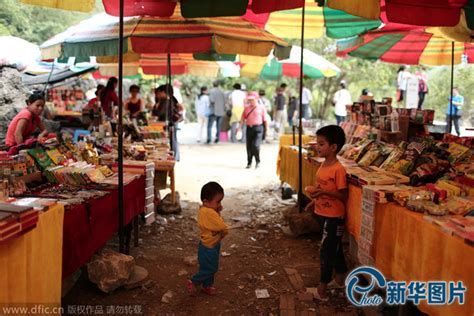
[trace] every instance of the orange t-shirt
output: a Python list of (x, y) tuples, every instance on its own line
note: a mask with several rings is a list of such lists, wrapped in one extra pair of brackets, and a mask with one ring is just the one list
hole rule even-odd
[[(315, 187), (319, 190), (330, 192), (336, 192), (343, 189), (347, 189), (346, 171), (340, 162), (339, 161), (329, 166), (321, 166), (316, 173), (316, 182)], [(314, 212), (319, 215), (327, 217), (340, 217), (345, 216), (345, 205), (341, 200), (324, 195), (315, 199), (315, 205)]]

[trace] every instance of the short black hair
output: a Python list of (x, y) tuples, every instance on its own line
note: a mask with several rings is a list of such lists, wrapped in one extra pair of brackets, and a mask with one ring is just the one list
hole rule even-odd
[(346, 141), (345, 133), (343, 129), (339, 126), (335, 125), (327, 125), (317, 130), (316, 135), (325, 137), (330, 145), (335, 144), (337, 145), (337, 153), (341, 150), (344, 145)]
[(172, 86), (168, 84), (163, 84), (165, 85), (161, 85), (155, 89), (155, 93), (157, 92), (161, 92), (170, 93), (170, 96), (173, 96), (173, 90)]
[(137, 85), (134, 84), (130, 86), (129, 91), (130, 92), (132, 92), (132, 90), (138, 90), (136, 91), (140, 92), (140, 87)]
[(224, 194), (224, 190), (221, 185), (216, 182), (211, 181), (211, 182), (206, 183), (202, 188), (200, 197), (202, 202), (206, 201), (204, 200), (211, 201), (218, 193)]
[(280, 86), (280, 88), (286, 88), (287, 86), (287, 84), (286, 83), (282, 83)]
[(234, 89), (239, 90), (241, 89), (241, 84), (239, 83), (235, 83), (233, 86)]
[(29, 96), (27, 100), (27, 104), (31, 104), (38, 100), (39, 100), (45, 101), (45, 94), (43, 92), (36, 90), (38, 91), (33, 91), (30, 96)]

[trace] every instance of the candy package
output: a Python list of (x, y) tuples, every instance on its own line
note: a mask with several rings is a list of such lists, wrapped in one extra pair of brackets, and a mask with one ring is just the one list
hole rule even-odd
[(398, 172), (404, 175), (409, 175), (415, 166), (418, 158), (424, 150), (425, 146), (423, 143), (413, 142), (408, 145), (407, 149), (398, 161), (396, 162), (389, 168), (387, 170), (391, 172)]
[(358, 163), (360, 164), (358, 165), (364, 166), (366, 167), (371, 165), (380, 155), (381, 145), (374, 142)]

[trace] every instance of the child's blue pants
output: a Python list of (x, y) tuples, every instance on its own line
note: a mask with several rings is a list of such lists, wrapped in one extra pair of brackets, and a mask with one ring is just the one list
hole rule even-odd
[(201, 242), (199, 242), (198, 251), (198, 255), (199, 269), (198, 273), (193, 276), (190, 280), (196, 285), (202, 285), (205, 287), (211, 287), (214, 283), (214, 276), (218, 269), (220, 253), (220, 242), (212, 248), (205, 247)]

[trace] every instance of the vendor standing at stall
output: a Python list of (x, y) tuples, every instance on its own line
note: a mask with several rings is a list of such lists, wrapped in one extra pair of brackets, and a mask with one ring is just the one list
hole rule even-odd
[(117, 87), (118, 83), (118, 81), (116, 77), (111, 77), (108, 81), (105, 88), (104, 89), (101, 93), (100, 98), (102, 108), (105, 115), (107, 119), (111, 120), (113, 117), (113, 112), (114, 106), (118, 106), (119, 102), (118, 97), (115, 91)]
[(29, 138), (31, 138), (36, 130), (41, 131), (37, 138), (39, 141), (48, 134), (42, 122), (40, 117), (45, 105), (45, 98), (43, 93), (39, 92), (33, 92), (27, 100), (27, 107), (21, 110), (12, 120), (8, 128), (5, 142), (8, 147), (10, 147), (24, 143)]
[(130, 94), (130, 98), (128, 98), (125, 102), (124, 107), (128, 114), (129, 114), (130, 118), (135, 118), (144, 110), (143, 101), (139, 96), (140, 88), (138, 85), (131, 85), (129, 89)]

